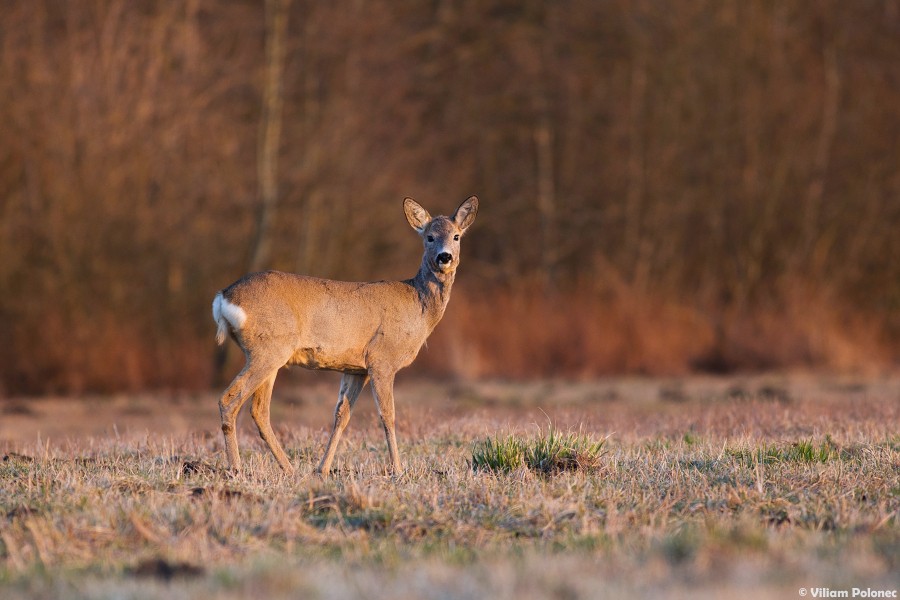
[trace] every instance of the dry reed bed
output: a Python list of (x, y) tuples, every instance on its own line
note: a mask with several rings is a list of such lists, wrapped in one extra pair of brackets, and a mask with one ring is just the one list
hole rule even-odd
[[(246, 473), (233, 478), (222, 474), (219, 437), (200, 434), (93, 439), (64, 447), (23, 445), (0, 462), (0, 583), (5, 596), (158, 597), (230, 597), (242, 595), (381, 598), (445, 594), (449, 597), (613, 597), (622, 593), (676, 594), (686, 590), (714, 595), (723, 591), (780, 597), (799, 586), (897, 588), (900, 583), (900, 441), (896, 390), (828, 400), (767, 396), (757, 389), (750, 398), (703, 401), (693, 397), (672, 401), (673, 389), (661, 386), (657, 401), (570, 405), (560, 419), (572, 423), (581, 411), (584, 434), (598, 438), (612, 432), (599, 467), (547, 475), (519, 469), (504, 475), (471, 470), (472, 446), (487, 435), (533, 440), (541, 431), (511, 417), (503, 423), (500, 412), (442, 418), (413, 410), (400, 446), (408, 471), (397, 483), (386, 476), (384, 443), (375, 427), (351, 428), (337, 459), (338, 472), (325, 481), (310, 474), (324, 442), (321, 431), (299, 427), (278, 431), (300, 475), (287, 479), (252, 437), (244, 435)], [(654, 413), (649, 432), (628, 426)]]

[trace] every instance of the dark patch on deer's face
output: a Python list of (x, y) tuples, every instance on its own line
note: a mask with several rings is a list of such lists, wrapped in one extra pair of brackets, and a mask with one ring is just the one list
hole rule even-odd
[(447, 217), (441, 216), (432, 220), (425, 229), (423, 236), (428, 266), (435, 272), (446, 273), (454, 271), (459, 263), (459, 257), (461, 230)]

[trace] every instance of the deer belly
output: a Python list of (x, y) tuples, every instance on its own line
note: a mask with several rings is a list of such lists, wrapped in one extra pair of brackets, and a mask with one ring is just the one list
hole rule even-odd
[(350, 353), (331, 353), (320, 347), (311, 347), (307, 348), (300, 348), (296, 350), (289, 363), (313, 370), (327, 370), (356, 373), (363, 373), (367, 370), (361, 356), (354, 356)]

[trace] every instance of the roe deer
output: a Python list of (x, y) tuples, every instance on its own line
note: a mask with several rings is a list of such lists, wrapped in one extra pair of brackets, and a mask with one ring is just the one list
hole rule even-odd
[(224, 392), (219, 403), (227, 456), (232, 471), (241, 470), (235, 426), (239, 409), (252, 396), (252, 415), (260, 434), (284, 472), (293, 473), (293, 467), (274, 434), (270, 422), (270, 398), (278, 370), (284, 365), (298, 365), (310, 369), (339, 371), (343, 373), (330, 437), (317, 473), (329, 473), (338, 443), (362, 388), (370, 380), (387, 441), (393, 473), (398, 476), (402, 470), (396, 444), (393, 387), (396, 372), (412, 362), (446, 309), (459, 261), (460, 239), (474, 221), (478, 207), (478, 199), (473, 195), (459, 206), (452, 217), (433, 217), (413, 199), (407, 197), (402, 205), (408, 222), (424, 240), (424, 255), (417, 275), (409, 280), (362, 283), (343, 282), (273, 271), (248, 274), (218, 293), (213, 302), (213, 317), (218, 326), (216, 340), (222, 345), (228, 332), (245, 353), (246, 364)]

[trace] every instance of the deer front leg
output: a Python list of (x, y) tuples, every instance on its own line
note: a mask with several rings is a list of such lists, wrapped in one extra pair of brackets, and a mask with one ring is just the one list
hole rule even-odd
[(349, 421), (352, 411), (361, 391), (368, 380), (368, 375), (362, 375), (346, 373), (342, 376), (340, 387), (339, 396), (335, 409), (333, 429), (327, 444), (324, 456), (316, 469), (317, 473), (324, 474), (329, 472), (341, 436)]
[(373, 391), (378, 410), (386, 436), (392, 467), (392, 471), (395, 477), (402, 474), (402, 468), (397, 447), (395, 431), (395, 415), (393, 391), (395, 372), (376, 372), (371, 372)]

